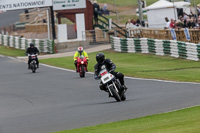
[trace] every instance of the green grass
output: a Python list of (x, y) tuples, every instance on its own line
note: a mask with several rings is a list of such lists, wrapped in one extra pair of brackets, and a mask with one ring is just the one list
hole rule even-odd
[(116, 122), (105, 124), (89, 127), (85, 127), (83, 128), (57, 132), (58, 133), (199, 133), (200, 131), (200, 115), (199, 110), (200, 112), (200, 107), (199, 106), (172, 112), (155, 115), (148, 116), (140, 118), (133, 119), (117, 122)]
[[(149, 54), (143, 54), (123, 53), (119, 53), (108, 51), (104, 51), (106, 58), (110, 58), (117, 66), (117, 71), (121, 72), (127, 76), (130, 76), (142, 78), (149, 78), (167, 80), (177, 81), (196, 82), (200, 82), (200, 62), (193, 61), (189, 60), (174, 58), (166, 56), (157, 56)], [(45, 59), (40, 61), (40, 62), (55, 66), (62, 67), (62, 68), (75, 69), (74, 66), (73, 61), (73, 57), (62, 57), (64, 58)], [(95, 58), (96, 53), (90, 53), (89, 56), (90, 59), (88, 69), (90, 71), (94, 71), (94, 67), (95, 63), (96, 63)]]
[(21, 50), (13, 48), (6, 47), (4, 46), (0, 46), (0, 55), (10, 56), (14, 57), (19, 56), (25, 56), (25, 50)]
[[(122, 2), (122, 0), (101, 0), (97, 0), (99, 4), (100, 3), (106, 3), (113, 4), (114, 6), (115, 2), (116, 1), (116, 5), (121, 6), (132, 6), (136, 7), (138, 3), (138, 1), (136, 0), (126, 0)], [(159, 0), (146, 0), (147, 4), (148, 7), (150, 5), (157, 1)], [(196, 0), (196, 4), (199, 4), (200, 2), (200, 0)], [(177, 1), (184, 1), (182, 0), (174, 0)], [(194, 1), (193, 2), (193, 0), (190, 2), (192, 2), (192, 6)]]
[[(115, 2), (116, 1), (116, 5), (121, 6), (137, 6), (138, 1), (136, 0), (126, 0), (122, 2), (122, 0), (101, 0), (97, 0), (99, 4), (100, 3), (106, 3), (113, 4), (114, 6)], [(147, 5), (149, 5), (157, 1), (158, 0), (147, 0)]]

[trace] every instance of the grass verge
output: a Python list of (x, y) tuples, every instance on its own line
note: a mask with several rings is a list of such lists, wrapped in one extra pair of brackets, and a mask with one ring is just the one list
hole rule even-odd
[(10, 56), (14, 57), (21, 56), (25, 56), (25, 50), (21, 50), (13, 48), (2, 46), (0, 46), (0, 55)]
[(133, 119), (122, 121), (105, 124), (89, 127), (87, 127), (65, 131), (55, 132), (58, 133), (199, 133), (200, 129), (200, 115), (199, 110), (200, 112), (200, 106), (196, 106), (198, 107), (194, 107), (177, 111), (166, 113), (155, 115), (148, 116), (140, 118)]
[[(193, 61), (189, 60), (174, 58), (166, 56), (159, 56), (148, 54), (141, 54), (135, 53), (137, 54), (129, 53), (120, 53), (109, 51), (102, 51), (105, 53), (106, 57), (112, 59), (112, 60), (117, 66), (117, 71), (121, 72), (127, 76), (131, 76), (141, 78), (149, 78), (167, 80), (177, 81), (194, 82), (200, 82), (200, 62)], [(73, 61), (73, 57), (64, 57), (62, 58), (57, 58), (40, 60), (41, 63), (43, 63), (59, 67), (70, 69), (75, 69), (74, 63)], [(90, 59), (88, 69), (90, 71), (94, 71), (94, 65), (96, 64), (95, 55), (96, 57), (96, 52), (94, 53), (90, 53), (89, 56)]]
[[(136, 0), (128, 0), (124, 1), (120, 0), (97, 0), (99, 4), (100, 3), (107, 3), (115, 5), (115, 1), (116, 3), (116, 5), (121, 6), (135, 6), (136, 7), (138, 3), (138, 1)], [(151, 5), (152, 4), (157, 1), (159, 0), (146, 0), (147, 6)], [(197, 5), (198, 4), (200, 3), (200, 0), (196, 0), (196, 1), (191, 0), (191, 4), (193, 7), (194, 1)], [(174, 0), (177, 1), (184, 1), (182, 0)]]

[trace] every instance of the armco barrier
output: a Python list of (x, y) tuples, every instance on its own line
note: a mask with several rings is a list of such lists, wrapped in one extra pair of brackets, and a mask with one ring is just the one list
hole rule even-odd
[(112, 37), (111, 40), (112, 44), (111, 46), (113, 50), (120, 52), (137, 53), (151, 53), (157, 55), (167, 55), (178, 58), (182, 58), (192, 60), (199, 61), (200, 57), (200, 44), (196, 44), (192, 43), (178, 41), (172, 40), (161, 40), (155, 39), (139, 38), (129, 38), (123, 39), (125, 38)]
[(40, 52), (49, 53), (53, 53), (52, 40), (46, 39), (28, 39), (17, 37), (5, 35), (0, 34), (0, 44), (6, 46), (13, 47), (17, 49), (26, 49), (28, 48), (30, 43), (34, 43), (37, 48), (38, 48)]

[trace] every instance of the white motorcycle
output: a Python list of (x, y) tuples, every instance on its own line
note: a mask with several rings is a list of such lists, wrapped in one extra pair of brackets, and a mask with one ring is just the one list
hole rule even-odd
[(108, 72), (106, 68), (105, 68), (100, 71), (100, 75), (99, 75), (102, 82), (104, 86), (106, 86), (107, 91), (109, 94), (109, 96), (114, 97), (117, 102), (124, 101), (126, 100), (125, 92), (124, 89), (122, 89), (120, 82), (117, 80), (115, 76)]

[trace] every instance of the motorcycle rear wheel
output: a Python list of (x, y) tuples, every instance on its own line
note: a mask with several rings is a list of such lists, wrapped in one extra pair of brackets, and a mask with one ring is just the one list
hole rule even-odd
[(32, 73), (34, 73), (36, 72), (36, 64), (33, 64), (31, 65)]

